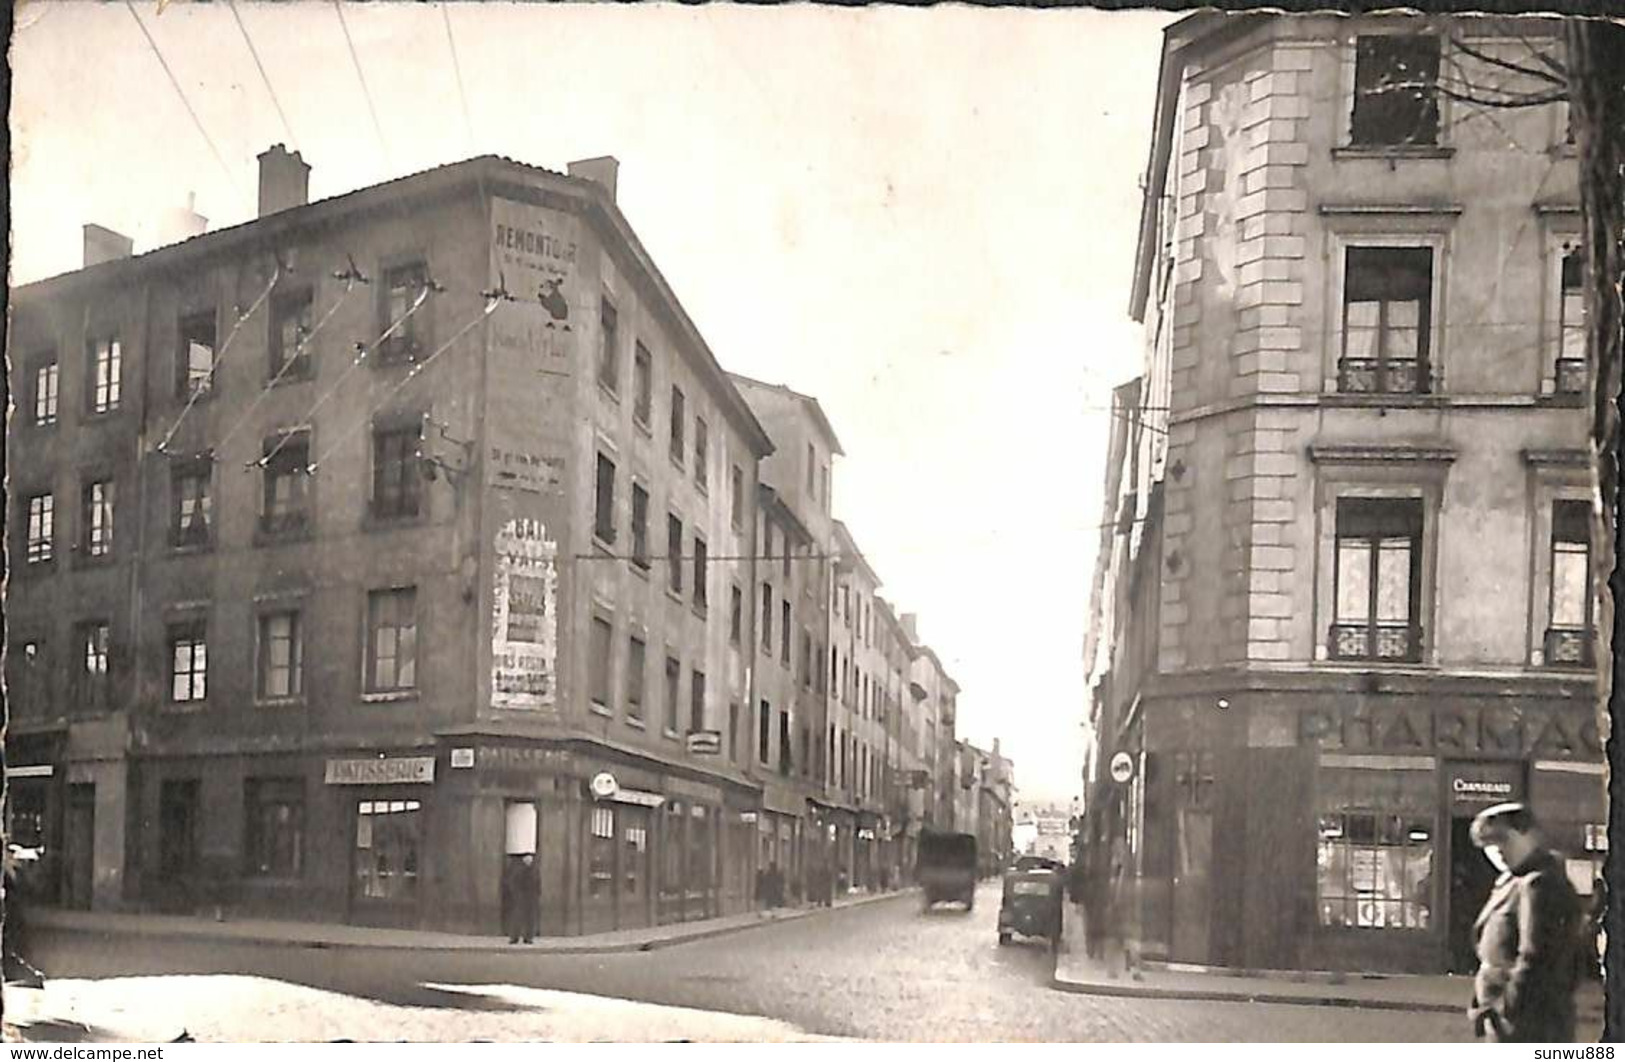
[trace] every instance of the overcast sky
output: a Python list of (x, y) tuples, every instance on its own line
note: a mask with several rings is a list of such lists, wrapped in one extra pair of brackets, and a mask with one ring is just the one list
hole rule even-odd
[[(962, 686), (960, 735), (982, 745), (1001, 737), (1025, 796), (1064, 798), (1077, 791), (1085, 688), (1080, 655), (1098, 524), (1109, 387), (1138, 373), (1140, 332), (1125, 315), (1162, 28), (1175, 16), (1152, 12), (679, 7), (367, 4), (343, 12), (378, 116), (376, 128), (333, 5), (238, 3), (244, 33), (226, 4), (135, 4), (215, 148), (210, 149), (126, 5), (53, 2), (22, 7), (13, 48), (13, 284), (78, 268), (82, 222), (94, 221), (134, 237), (138, 253), (158, 244), (157, 218), (192, 195), (213, 229), (251, 218), (258, 152), (285, 141), (310, 163), (313, 200), (486, 152), (558, 170), (570, 160), (609, 153), (621, 161), (619, 204), (726, 368), (813, 394), (824, 405), (848, 453), (836, 468), (835, 503), (900, 611), (920, 614), (920, 631)], [(448, 14), (467, 104), (466, 120), (445, 19)]]

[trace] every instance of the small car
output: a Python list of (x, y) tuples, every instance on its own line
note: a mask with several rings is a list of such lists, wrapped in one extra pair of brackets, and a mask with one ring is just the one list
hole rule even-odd
[(1002, 901), (998, 921), (998, 939), (1000, 945), (1009, 944), (1015, 934), (1047, 939), (1053, 947), (1059, 943), (1062, 931), (1066, 875), (1064, 866), (1055, 860), (1042, 857), (1020, 857), (1004, 876)]

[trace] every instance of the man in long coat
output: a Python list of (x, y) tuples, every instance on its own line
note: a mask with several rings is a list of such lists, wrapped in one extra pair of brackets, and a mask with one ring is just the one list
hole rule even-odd
[(539, 904), (539, 872), (533, 854), (508, 857), (501, 883), (501, 904), (503, 928), (511, 943), (532, 943), (538, 932)]
[(1545, 847), (1531, 810), (1522, 803), (1499, 804), (1478, 813), (1471, 826), (1470, 837), (1501, 874), (1475, 923), (1476, 951), (1479, 962), (1469, 1014), (1476, 1035), (1494, 1042), (1572, 1042), (1575, 1035), (1575, 988), (1581, 911), (1578, 897), (1559, 858)]

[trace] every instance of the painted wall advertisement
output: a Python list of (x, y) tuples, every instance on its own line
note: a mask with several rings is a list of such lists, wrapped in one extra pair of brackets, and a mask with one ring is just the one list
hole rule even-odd
[(571, 215), (498, 198), (492, 202), (492, 281), (503, 284), (516, 301), (507, 304), (492, 316), (492, 346), (494, 350), (519, 356), (537, 371), (567, 373), (582, 325), (571, 295), (577, 286), (579, 242), (576, 219)]
[(543, 522), (526, 518), (507, 521), (495, 536), (495, 582), (493, 600), (492, 707), (516, 709), (549, 709), (555, 704), (557, 644), (557, 543), (548, 538)]

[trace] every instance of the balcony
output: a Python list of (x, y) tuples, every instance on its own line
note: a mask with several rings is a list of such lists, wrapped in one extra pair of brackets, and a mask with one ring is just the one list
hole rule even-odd
[(1425, 366), (1417, 359), (1385, 359), (1345, 357), (1339, 361), (1338, 389), (1341, 393), (1364, 394), (1407, 394), (1426, 393), (1429, 389)]
[(1593, 630), (1577, 628), (1550, 628), (1545, 632), (1544, 647), (1544, 661), (1547, 667), (1562, 668), (1589, 668), (1595, 665)]
[(1378, 623), (1374, 624), (1334, 624), (1330, 631), (1330, 653), (1333, 660), (1358, 660), (1392, 662), (1420, 662), (1422, 635), (1420, 628), (1404, 623)]

